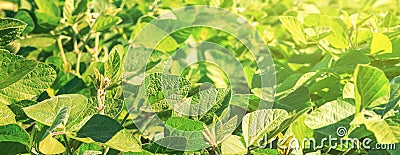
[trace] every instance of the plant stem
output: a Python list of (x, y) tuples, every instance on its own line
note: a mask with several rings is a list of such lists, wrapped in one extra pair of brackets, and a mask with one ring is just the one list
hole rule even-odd
[(59, 36), (57, 40), (57, 42), (60, 53), (62, 59), (64, 64), (67, 64), (68, 62), (66, 58), (65, 53), (63, 48), (61, 36)]
[(76, 67), (75, 72), (76, 70), (76, 75), (80, 76), (80, 64), (82, 53), (79, 49), (78, 46), (77, 35), (75, 31), (74, 32), (73, 39), (74, 51), (77, 55)]
[(100, 53), (99, 45), (100, 33), (96, 33), (95, 36), (95, 58), (97, 62), (98, 60), (98, 56)]
[(102, 88), (99, 88), (97, 94), (98, 106), (99, 114), (104, 115), (105, 113), (105, 91), (104, 89), (104, 92)]
[(82, 52), (78, 52), (77, 56), (76, 69), (76, 73), (80, 78), (80, 62), (81, 60)]
[(65, 134), (62, 135), (62, 136), (64, 140), (66, 146), (67, 154), (72, 155), (73, 155), (73, 152), (72, 154), (71, 149), (69, 145), (68, 140)]
[(127, 111), (127, 114), (126, 114), (121, 122), (121, 125), (123, 125), (126, 121), (129, 116), (129, 111)]

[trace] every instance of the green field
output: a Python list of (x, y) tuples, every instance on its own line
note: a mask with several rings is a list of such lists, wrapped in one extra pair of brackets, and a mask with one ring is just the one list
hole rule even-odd
[(155, 0), (1, 0), (0, 5), (0, 154), (8, 155), (21, 154), (137, 155), (158, 154), (284, 154), (306, 154), (310, 155), (329, 154), (359, 154), (400, 155), (400, 0)]

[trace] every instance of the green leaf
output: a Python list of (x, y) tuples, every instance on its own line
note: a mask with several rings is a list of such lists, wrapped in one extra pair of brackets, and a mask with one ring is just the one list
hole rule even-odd
[(49, 128), (46, 131), (40, 140), (40, 141), (44, 139), (50, 134), (57, 128), (61, 128), (65, 127), (66, 124), (68, 119), (68, 113), (69, 107), (62, 107), (58, 112), (53, 122)]
[(116, 50), (113, 50), (110, 54), (108, 59), (104, 66), (105, 70), (105, 76), (109, 78), (111, 80), (111, 84), (117, 84), (121, 81), (122, 75), (122, 69), (121, 58), (119, 54)]
[(78, 123), (83, 119), (83, 115), (87, 107), (88, 102), (87, 98), (82, 95), (76, 94), (63, 94), (65, 95), (60, 95), (43, 101), (39, 103), (29, 107), (23, 108), (27, 116), (39, 122), (48, 126), (51, 126), (56, 119), (59, 111), (65, 107), (69, 107), (68, 114), (69, 115), (67, 123), (67, 129), (74, 125)]
[(302, 43), (306, 43), (306, 35), (304, 31), (304, 29), (302, 25), (299, 20), (295, 17), (289, 16), (280, 16), (279, 18), (284, 27), (293, 35), (293, 38), (301, 42)]
[[(153, 24), (149, 23), (150, 24), (144, 23), (140, 23), (140, 26), (144, 28), (139, 30), (141, 30), (139, 35), (136, 33), (132, 33), (130, 40), (146, 40), (146, 42), (139, 42), (134, 44), (136, 44), (150, 49), (154, 49), (159, 51), (166, 52), (172, 51), (178, 48), (178, 44), (175, 40), (174, 38), (169, 35), (162, 29)], [(150, 39), (145, 39), (147, 35), (148, 36), (158, 36), (158, 37), (166, 35), (166, 37), (164, 38), (160, 38), (161, 42), (157, 41), (154, 39), (148, 40)]]
[(35, 4), (37, 5), (38, 9), (39, 10), (35, 10), (35, 17), (36, 15), (38, 25), (46, 29), (52, 29), (56, 27), (60, 21), (60, 17), (61, 13), (60, 8), (56, 5), (55, 1), (49, 0), (35, 0)]
[[(145, 96), (139, 96), (142, 97), (146, 97), (146, 99), (150, 105), (134, 105), (144, 111), (150, 111), (159, 112), (171, 108), (169, 103), (175, 103), (186, 97), (190, 89), (191, 83), (186, 79), (182, 77), (174, 75), (170, 75), (159, 73), (152, 73), (154, 74), (147, 75), (143, 84), (142, 85), (146, 90)], [(175, 95), (175, 99), (173, 98)], [(167, 99), (169, 100), (167, 103)]]
[(371, 131), (374, 135), (377, 141), (382, 144), (391, 144), (400, 142), (400, 115), (397, 115), (386, 118), (382, 118), (381, 116), (377, 114), (372, 111), (367, 111), (362, 112), (357, 115), (353, 122), (359, 123), (363, 123), (369, 131)]
[(358, 64), (366, 64), (370, 63), (368, 56), (364, 55), (361, 51), (357, 50), (350, 50), (343, 54), (337, 61), (334, 66), (334, 68), (338, 68), (340, 71), (344, 69), (350, 70), (350, 73), (352, 73)]
[(115, 26), (121, 22), (122, 22), (122, 19), (120, 17), (107, 15), (103, 14), (101, 14), (96, 20), (94, 24), (93, 25), (92, 30), (96, 32), (102, 32), (108, 30), (112, 27)]
[(370, 108), (378, 106), (387, 103), (389, 96), (390, 90), (390, 86), (389, 81), (386, 77), (383, 71), (382, 71), (377, 68), (371, 66), (365, 65), (358, 65), (354, 73), (355, 86), (356, 112), (357, 114), (361, 111), (366, 108)]
[(400, 105), (400, 76), (398, 76), (391, 80), (390, 85), (390, 93), (389, 100), (387, 104), (383, 104), (378, 107), (374, 108), (374, 110), (376, 113), (382, 115), (380, 116), (385, 116), (389, 111), (395, 108), (395, 107)]
[(27, 146), (17, 142), (0, 142), (0, 149), (2, 152), (2, 154), (11, 154), (9, 155), (22, 154), (29, 153), (27, 149), (26, 150)]
[(371, 49), (370, 54), (379, 54), (392, 53), (392, 44), (389, 38), (385, 35), (381, 33), (374, 33), (373, 36), (370, 49)]
[(0, 80), (0, 89), (2, 89), (18, 81), (28, 74), (30, 72), (38, 66), (37, 62), (30, 60), (26, 60), (18, 56), (11, 54), (0, 53), (0, 59), (1, 63), (0, 70), (0, 77), (2, 77)]
[(186, 138), (186, 146), (185, 150), (192, 151), (207, 146), (204, 140), (203, 139), (202, 130), (204, 129), (203, 127), (203, 123), (199, 121), (195, 121), (187, 118), (179, 117), (171, 117), (173, 118), (169, 118), (166, 122), (166, 127), (168, 130), (167, 136), (181, 136)]
[(307, 39), (307, 40), (312, 41), (318, 41), (326, 37), (331, 34), (331, 29), (330, 27), (322, 26), (315, 26), (317, 27), (308, 28), (304, 29)]
[[(284, 110), (280, 109), (265, 109), (261, 110), (257, 110), (257, 111), (246, 114), (243, 118), (242, 125), (243, 134), (246, 145), (246, 147), (248, 147), (254, 144), (258, 139), (263, 138), (264, 135), (272, 131), (276, 128), (288, 117), (288, 113)], [(268, 138), (272, 138), (274, 137), (270, 137)]]
[(307, 103), (308, 102), (310, 101), (310, 94), (309, 90), (305, 87), (304, 86), (300, 86), (299, 88), (287, 95), (278, 99), (280, 100), (272, 106), (277, 109), (283, 109), (290, 112), (296, 110), (298, 111), (303, 109), (307, 107), (308, 106)]
[(72, 16), (73, 11), (75, 8), (75, 0), (65, 0), (63, 10), (63, 17), (66, 18), (70, 18), (68, 17)]
[[(106, 107), (104, 113), (107, 116), (112, 118), (116, 118), (120, 113), (124, 107), (124, 101), (120, 99), (108, 98), (107, 96), (105, 100)], [(88, 106), (89, 105), (87, 110), (85, 110), (85, 116), (93, 115), (98, 113), (98, 110), (96, 109), (98, 106), (97, 96), (92, 98), (89, 98), (88, 102)]]
[[(313, 138), (313, 130), (306, 125), (305, 123), (306, 115), (304, 115), (300, 117), (294, 122), (293, 122), (290, 128), (294, 135), (297, 140), (302, 141), (307, 138)], [(301, 147), (307, 146), (309, 142), (306, 142), (305, 141), (304, 146), (300, 145), (300, 147)]]
[(241, 137), (236, 135), (230, 135), (226, 140), (222, 142), (221, 148), (222, 154), (245, 154), (247, 153), (247, 149), (244, 145), (241, 140)]
[(87, 0), (67, 0), (64, 2), (63, 13), (63, 17), (66, 18), (70, 18), (72, 16), (77, 15), (86, 11), (87, 9)]
[(387, 104), (386, 111), (390, 110), (391, 109), (397, 105), (398, 106), (400, 106), (400, 76), (397, 76), (399, 77), (395, 77), (392, 81), (391, 79), (390, 86), (390, 95), (389, 102)]
[(29, 136), (28, 134), (23, 128), (16, 124), (8, 124), (10, 125), (0, 126), (0, 149), (3, 155), (4, 154), (18, 154), (27, 153), (26, 149), (29, 141)]
[(140, 143), (138, 141), (131, 132), (125, 129), (123, 129), (114, 135), (110, 140), (105, 143), (105, 145), (117, 150), (124, 152), (140, 152), (142, 151)]
[(394, 27), (400, 24), (400, 20), (399, 19), (396, 15), (395, 13), (391, 12), (387, 12), (387, 13), (384, 19), (382, 26), (383, 27), (389, 28)]
[(237, 115), (236, 115), (228, 120), (221, 120), (218, 116), (214, 115), (215, 123), (211, 125), (213, 126), (210, 128), (208, 128), (204, 127), (206, 131), (203, 131), (203, 136), (206, 138), (207, 142), (215, 146), (216, 145), (217, 145), (229, 137), (236, 128), (237, 122)]
[(23, 121), (21, 122), (25, 121), (29, 119), (26, 115), (22, 108), (26, 107), (31, 106), (37, 103), (37, 102), (29, 100), (21, 100), (23, 101), (19, 101), (19, 102), (8, 105), (8, 107), (12, 110), (15, 115), (15, 116), (16, 121)]
[(292, 123), (296, 121), (299, 117), (303, 116), (312, 108), (306, 108), (302, 110), (299, 110), (297, 113), (296, 111), (289, 113), (289, 116), (283, 121), (282, 122), (279, 126), (279, 127), (276, 128), (267, 135), (270, 137), (274, 137), (281, 133), (289, 127), (290, 127)]
[(35, 27), (35, 25), (34, 21), (31, 16), (28, 12), (24, 10), (19, 10), (21, 11), (18, 11), (16, 15), (13, 17), (20, 20), (26, 23), (27, 25), (25, 29), (21, 34), (21, 35), (25, 35), (33, 31)]
[[(203, 126), (201, 122), (192, 120), (182, 117), (173, 117), (169, 119), (168, 120), (166, 123), (167, 126), (171, 128), (170, 129), (174, 130), (191, 131), (199, 131), (203, 130)], [(172, 132), (171, 134), (173, 134)]]
[(15, 116), (15, 114), (11, 111), (12, 110), (8, 108), (7, 105), (0, 103), (0, 115), (1, 113), (0, 122), (0, 126), (10, 124), (16, 123)]
[(90, 138), (96, 142), (106, 143), (107, 142), (115, 136), (119, 131), (123, 130), (123, 128), (121, 124), (109, 117), (103, 115), (97, 114), (93, 115), (77, 133), (76, 136), (81, 138), (85, 138), (89, 137)]
[(304, 26), (307, 27), (314, 27), (319, 26), (330, 27), (332, 33), (326, 37), (326, 38), (333, 47), (338, 48), (346, 48), (349, 46), (349, 42), (347, 38), (348, 32), (347, 27), (341, 18), (332, 18), (328, 16), (324, 15), (320, 15), (314, 14), (313, 15), (309, 15), (304, 18)]
[(317, 129), (330, 125), (334, 124), (354, 114), (355, 108), (353, 105), (345, 101), (341, 100), (337, 100), (330, 102), (326, 103), (314, 111), (307, 115), (304, 122), (309, 128), (313, 129)]
[[(0, 142), (16, 142), (26, 145), (28, 144), (29, 140), (29, 136), (28, 134), (23, 128), (16, 124), (7, 124), (9, 125), (1, 126), (0, 127)], [(1, 143), (0, 144), (1, 146)]]
[(60, 12), (61, 12), (57, 5), (56, 5), (55, 1), (49, 0), (35, 0), (35, 3), (39, 9), (40, 12), (46, 13), (50, 15), (56, 16), (60, 16)]
[[(6, 77), (10, 76), (8, 72), (12, 72), (13, 77), (5, 80), (12, 80), (13, 83), (4, 88), (3, 83), (12, 83), (10, 82), (3, 82), (1, 78), (2, 83), (0, 89), (0, 103), (9, 104), (22, 100), (28, 99), (32, 99), (47, 89), (54, 81), (56, 77), (56, 72), (49, 66), (42, 63), (36, 62), (26, 61), (21, 57), (12, 54), (0, 53), (0, 69), (2, 77)], [(30, 69), (32, 65), (34, 66), (30, 71), (24, 69)], [(29, 72), (24, 76), (19, 74)], [(23, 77), (15, 82), (15, 78), (19, 78)], [(21, 70), (15, 70), (19, 68)], [(10, 64), (10, 66), (7, 65)]]
[(21, 35), (25, 28), (26, 28), (27, 24), (22, 21), (17, 19), (7, 18), (0, 18), (0, 37), (1, 35), (0, 42), (0, 47), (8, 44), (16, 39)]
[(34, 12), (37, 19), (37, 24), (41, 27), (45, 29), (54, 29), (60, 22), (60, 17), (55, 16), (51, 14), (45, 13), (47, 12), (42, 12), (39, 10)]
[(66, 149), (65, 148), (58, 140), (54, 138), (50, 135), (48, 135), (45, 139), (39, 142), (39, 151), (44, 154), (59, 154), (65, 152)]
[(40, 36), (36, 36), (34, 37), (26, 38), (18, 40), (21, 45), (21, 47), (28, 47), (41, 48), (45, 48), (54, 45), (56, 43), (56, 39), (52, 38), (53, 37)]

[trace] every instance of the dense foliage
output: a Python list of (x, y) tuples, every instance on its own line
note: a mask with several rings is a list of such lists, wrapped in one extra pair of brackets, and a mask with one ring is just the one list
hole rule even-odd
[[(396, 0), (250, 0), (155, 0), (5, 0), (0, 3), (0, 154), (247, 154), (325, 154), (400, 154), (400, 18), (399, 13), (400, 1)], [(240, 41), (223, 31), (207, 27), (190, 27), (171, 34), (159, 43), (146, 65), (145, 96), (122, 91), (124, 87), (131, 87), (127, 81), (123, 81), (125, 60), (131, 44), (142, 28), (156, 17), (170, 10), (190, 5), (206, 5), (226, 8), (245, 17), (260, 33), (270, 50), (275, 64), (276, 76), (276, 88), (275, 97), (268, 109), (258, 109), (260, 101), (266, 100), (261, 93), (259, 76), (263, 69), (253, 65), (249, 52)], [(249, 94), (233, 95), (229, 81), (224, 72), (212, 63), (201, 62), (188, 66), (179, 63), (173, 64), (171, 72), (184, 71), (177, 75), (160, 75), (165, 64), (177, 49), (191, 43), (198, 43), (204, 41), (212, 42), (232, 51), (243, 66), (249, 85)], [(141, 114), (129, 113), (129, 107), (138, 108), (138, 98), (143, 98), (149, 104), (139, 105), (142, 111), (155, 111), (160, 119), (166, 123), (169, 136), (179, 136), (184, 131), (206, 130), (201, 134), (189, 135), (194, 140), (205, 140), (207, 144), (186, 144), (186, 139), (162, 138), (156, 134), (160, 128), (148, 129), (149, 133), (142, 133), (133, 122)], [(162, 84), (161, 76), (177, 85), (181, 96), (190, 101), (189, 105), (208, 107), (203, 115), (189, 116), (180, 115), (168, 102), (169, 98), (163, 95), (165, 89)], [(371, 139), (370, 149), (353, 147), (360, 142), (330, 148), (327, 141), (320, 140), (325, 137)], [(313, 138), (321, 148), (309, 148), (302, 146), (296, 149), (278, 147), (277, 143), (286, 147), (293, 138), (301, 142), (305, 138)], [(183, 144), (182, 150), (174, 150), (160, 145), (155, 141), (170, 141)], [(372, 149), (377, 144), (394, 144), (395, 149)], [(231, 111), (243, 111), (243, 115), (225, 117), (235, 113)], [(339, 128), (348, 129), (343, 135), (337, 134)], [(209, 147), (201, 150), (192, 150), (197, 145)], [(153, 122), (145, 119), (138, 121), (144, 124)], [(204, 105), (198, 105), (205, 99), (210, 100)], [(218, 55), (214, 55), (215, 59), (225, 59)], [(134, 63), (142, 63), (138, 57)], [(280, 142), (277, 138), (287, 139)]]

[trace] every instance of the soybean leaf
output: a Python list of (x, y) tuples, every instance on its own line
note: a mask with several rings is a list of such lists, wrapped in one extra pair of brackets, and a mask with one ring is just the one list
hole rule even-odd
[(39, 103), (29, 107), (23, 108), (27, 116), (35, 120), (48, 126), (51, 126), (54, 121), (56, 120), (57, 116), (57, 112), (61, 109), (65, 107), (69, 107), (68, 115), (69, 115), (66, 128), (68, 129), (82, 120), (84, 116), (83, 115), (88, 105), (88, 99), (82, 95), (76, 94), (63, 94), (65, 95), (60, 95), (43, 101)]
[(122, 20), (121, 18), (117, 16), (113, 16), (102, 14), (96, 19), (96, 20), (93, 26), (92, 30), (96, 32), (101, 32), (105, 31), (114, 26), (122, 22)]
[(279, 18), (284, 27), (293, 35), (293, 38), (301, 42), (302, 43), (306, 43), (306, 37), (303, 26), (302, 25), (299, 20), (295, 17), (289, 16), (281, 16)]
[(371, 131), (374, 135), (378, 143), (385, 144), (391, 144), (400, 142), (400, 115), (395, 115), (387, 118), (383, 118), (379, 115), (375, 113), (372, 111), (366, 110), (368, 111), (363, 111), (363, 112), (356, 116), (355, 120), (353, 122), (359, 123), (363, 123), (369, 131)]
[(95, 114), (87, 121), (77, 133), (76, 136), (81, 138), (85, 138), (89, 137), (90, 138), (96, 142), (106, 143), (107, 142), (114, 137), (117, 133), (123, 129), (122, 125), (117, 122), (117, 121), (112, 119), (112, 118), (102, 115), (98, 114)]
[(87, 0), (66, 0), (64, 3), (63, 12), (63, 16), (64, 18), (68, 18), (72, 16), (76, 15), (87, 10)]
[(23, 101), (19, 101), (19, 102), (8, 105), (8, 107), (12, 110), (15, 115), (16, 122), (17, 121), (23, 121), (21, 122), (28, 120), (26, 119), (30, 119), (26, 115), (22, 108), (34, 105), (35, 104), (37, 104), (37, 102), (30, 100), (21, 100)]
[(142, 151), (140, 143), (134, 136), (131, 132), (123, 128), (117, 121), (113, 119), (103, 115), (95, 114), (89, 118), (86, 122), (82, 121), (84, 124), (76, 134), (76, 136), (72, 135), (68, 135), (86, 143), (99, 143), (114, 149), (125, 152), (140, 152)]
[(51, 14), (49, 14), (45, 12), (39, 11), (35, 11), (35, 16), (37, 19), (37, 25), (45, 29), (53, 29), (59, 24), (60, 20), (60, 18)]
[(374, 108), (374, 110), (376, 113), (382, 115), (380, 116), (385, 116), (389, 111), (393, 109), (397, 106), (400, 105), (400, 77), (395, 77), (395, 78), (391, 80), (390, 85), (390, 93), (389, 100), (387, 104), (383, 104), (378, 107)]
[(21, 45), (21, 47), (28, 47), (41, 48), (45, 48), (54, 45), (56, 43), (56, 39), (52, 38), (54, 37), (39, 36), (35, 36), (35, 37), (26, 38), (18, 40)]
[(0, 126), (0, 143), (5, 142), (17, 142), (22, 144), (27, 145), (29, 141), (29, 136), (28, 134), (23, 128), (16, 124), (7, 124), (9, 125)]
[(49, 0), (35, 0), (35, 4), (37, 5), (38, 9), (39, 10), (35, 10), (35, 15), (38, 21), (38, 25), (39, 25), (44, 28), (50, 29), (55, 27), (56, 26), (57, 26), (60, 21), (60, 18), (61, 12), (59, 8), (56, 4), (55, 1)]
[(10, 125), (0, 126), (0, 150), (1, 150), (3, 154), (16, 154), (27, 153), (27, 152), (26, 148), (29, 141), (29, 136), (28, 134), (23, 128), (16, 124), (8, 124)]
[(27, 24), (22, 21), (17, 19), (7, 18), (0, 18), (0, 37), (1, 35), (0, 42), (0, 47), (8, 44), (16, 39), (21, 35), (25, 28), (26, 28)]
[[(107, 96), (105, 100), (106, 107), (104, 113), (107, 116), (115, 119), (122, 110), (124, 106), (124, 101), (120, 99), (108, 98)], [(85, 116), (93, 115), (99, 112), (98, 111), (96, 108), (98, 107), (98, 102), (96, 97), (92, 97), (94, 98), (89, 98), (88, 103), (88, 108), (85, 112)]]
[(369, 56), (364, 55), (361, 51), (357, 50), (351, 50), (349, 51), (348, 51), (339, 58), (336, 62), (334, 66), (334, 68), (338, 71), (342, 72), (343, 70), (348, 71), (351, 73), (353, 72), (357, 65), (358, 64), (368, 64), (370, 61), (368, 57)]
[(298, 111), (303, 109), (307, 107), (308, 106), (307, 103), (308, 102), (310, 101), (310, 94), (309, 90), (305, 87), (304, 86), (300, 86), (299, 88), (287, 95), (281, 98), (279, 98), (279, 101), (273, 105), (274, 108), (279, 109), (284, 109), (289, 112), (297, 110)]
[(58, 140), (54, 138), (50, 135), (49, 135), (41, 141), (39, 143), (39, 151), (44, 154), (59, 154), (65, 152), (66, 149), (65, 148)]
[[(174, 75), (164, 75), (160, 73), (154, 73), (145, 77), (145, 80), (142, 86), (145, 87), (146, 93), (146, 99), (150, 105), (138, 105), (135, 107), (139, 107), (145, 111), (150, 110), (155, 112), (159, 112), (171, 108), (169, 103), (175, 103), (180, 100), (184, 99), (189, 92), (191, 83), (186, 79), (182, 77)], [(168, 98), (169, 102), (166, 102)]]
[(30, 72), (38, 66), (37, 62), (30, 60), (26, 60), (18, 56), (17, 56), (10, 54), (0, 53), (0, 59), (1, 63), (0, 70), (0, 78), (1, 76), (0, 83), (0, 89), (2, 89), (18, 81), (28, 74)]
[(0, 103), (0, 115), (1, 113), (0, 122), (0, 126), (10, 124), (16, 123), (15, 116), (15, 114), (11, 111), (12, 110), (8, 108), (7, 105)]
[(108, 59), (104, 66), (105, 72), (105, 76), (109, 78), (110, 79), (112, 84), (117, 84), (121, 81), (122, 75), (121, 58), (119, 54), (116, 50), (113, 50), (110, 54)]
[[(297, 140), (302, 141), (307, 138), (313, 138), (313, 130), (306, 125), (305, 123), (306, 115), (301, 115), (296, 121), (292, 123), (290, 129), (293, 133), (293, 134)], [(300, 145), (301, 148), (305, 148), (303, 147), (310, 144), (306, 141), (302, 144), (305, 146)]]
[(169, 131), (165, 134), (168, 136), (178, 136), (187, 137), (186, 146), (185, 150), (196, 150), (205, 146), (207, 145), (203, 139), (202, 130), (204, 129), (203, 127), (203, 123), (199, 121), (196, 121), (182, 117), (173, 117), (168, 119), (166, 123), (166, 127)]
[(279, 126), (279, 127), (276, 128), (268, 134), (269, 137), (273, 137), (277, 136), (277, 135), (285, 130), (294, 122), (300, 117), (307, 113), (312, 108), (305, 108), (305, 109), (297, 111), (292, 111), (294, 112), (289, 113), (288, 117), (283, 121), (282, 122)]
[(370, 49), (370, 54), (379, 54), (392, 53), (392, 44), (389, 38), (385, 35), (381, 33), (374, 33), (373, 36)]
[(307, 39), (307, 40), (312, 41), (318, 41), (326, 37), (331, 34), (331, 29), (330, 27), (322, 26), (315, 26), (317, 27), (308, 28), (304, 29)]
[(247, 153), (247, 149), (241, 140), (242, 138), (240, 136), (234, 135), (230, 135), (226, 140), (222, 142), (221, 148), (222, 154), (245, 154)]
[(35, 27), (35, 24), (31, 16), (28, 12), (24, 10), (19, 10), (21, 11), (18, 11), (16, 15), (13, 17), (20, 20), (26, 23), (27, 26), (26, 27), (22, 33), (21, 34), (21, 35), (25, 35), (33, 31)]
[(308, 115), (306, 117), (304, 121), (304, 122), (307, 126), (308, 127), (312, 129), (316, 129), (331, 125), (344, 119), (354, 114), (355, 108), (353, 105), (345, 101), (341, 100), (334, 100), (336, 101), (329, 102), (323, 105)]
[[(144, 28), (140, 31), (140, 35), (137, 35), (137, 33), (132, 33), (131, 38), (129, 39), (134, 40), (132, 39), (139, 40), (145, 40), (141, 38), (144, 36), (151, 36), (158, 37), (150, 40), (146, 39), (146, 42), (142, 42), (134, 43), (141, 46), (143, 46), (149, 49), (153, 49), (164, 52), (168, 52), (174, 50), (178, 47), (178, 43), (176, 42), (174, 38), (166, 34), (166, 32), (162, 29), (151, 23), (147, 24), (148, 23), (139, 23), (139, 25)], [(165, 35), (167, 36), (164, 38), (160, 38)], [(157, 39), (161, 40), (161, 42), (158, 42)]]
[(307, 27), (323, 26), (332, 28), (331, 29), (332, 33), (328, 36), (326, 38), (333, 47), (338, 48), (346, 48), (349, 46), (349, 42), (347, 38), (348, 32), (347, 27), (343, 21), (339, 18), (332, 18), (328, 16), (324, 15), (319, 15), (313, 14), (315, 15), (310, 15), (305, 17), (304, 20), (304, 25)]
[(242, 122), (242, 126), (243, 134), (246, 145), (246, 147), (248, 147), (254, 144), (257, 140), (261, 138), (266, 134), (272, 131), (276, 128), (288, 117), (288, 113), (284, 110), (280, 109), (264, 109), (262, 110), (258, 110), (254, 112), (249, 113), (245, 115)]
[(215, 123), (211, 125), (211, 129), (205, 126), (204, 125), (205, 131), (203, 131), (203, 135), (209, 144), (216, 146), (230, 136), (235, 129), (236, 129), (237, 121), (237, 115), (236, 115), (228, 120), (221, 120), (218, 116), (214, 115), (214, 117)]
[(140, 143), (138, 141), (133, 134), (129, 131), (125, 129), (122, 129), (117, 133), (108, 141), (105, 144), (105, 145), (117, 150), (124, 152), (141, 152), (142, 150)]
[(384, 27), (389, 28), (394, 27), (400, 24), (400, 21), (398, 17), (392, 12), (387, 12), (383, 22), (382, 27)]
[(55, 1), (49, 0), (35, 0), (35, 3), (41, 12), (44, 12), (55, 16), (59, 16), (60, 14), (60, 10), (56, 4)]
[[(0, 53), (0, 59), (1, 63), (0, 70), (1, 80), (12, 80), (12, 84), (4, 88), (3, 83), (1, 84), (3, 88), (0, 87), (0, 103), (9, 104), (22, 100), (28, 99), (32, 99), (47, 89), (52, 84), (56, 77), (55, 71), (49, 66), (43, 63), (26, 61), (21, 57), (12, 54)], [(7, 72), (12, 72), (13, 77), (6, 79), (4, 79), (11, 75)], [(5, 64), (11, 62), (15, 62), (16, 63), (11, 63), (11, 67)], [(20, 74), (28, 72), (24, 77)], [(31, 69), (30, 71), (24, 69)], [(3, 82), (9, 84), (10, 82)], [(19, 68), (21, 70), (15, 70)], [(19, 80), (15, 80), (19, 78)]]
[(366, 108), (372, 108), (387, 103), (390, 91), (390, 86), (389, 81), (386, 77), (383, 71), (377, 68), (371, 66), (365, 65), (358, 65), (355, 70), (354, 75), (355, 84), (356, 114)]
[(62, 127), (60, 128), (65, 127), (66, 124), (68, 119), (68, 113), (69, 107), (62, 107), (57, 113), (57, 114), (53, 122), (49, 128), (46, 131), (40, 140), (41, 141), (45, 138), (50, 134), (57, 128)]

